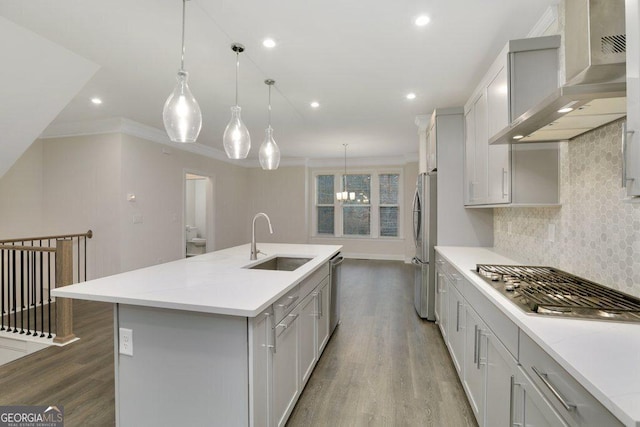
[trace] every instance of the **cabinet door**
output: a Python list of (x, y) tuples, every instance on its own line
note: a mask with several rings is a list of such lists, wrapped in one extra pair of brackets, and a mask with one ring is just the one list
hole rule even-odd
[(318, 287), (318, 291), (317, 300), (318, 304), (317, 313), (317, 342), (318, 348), (317, 353), (319, 358), (327, 343), (329, 338), (329, 329), (330, 303), (331, 299), (329, 281), (327, 277)]
[(442, 272), (437, 272), (436, 285), (436, 307), (437, 311), (436, 316), (441, 333), (446, 344), (448, 341), (447, 329), (448, 321), (448, 285), (446, 278)]
[(513, 392), (515, 377), (517, 374), (517, 365), (514, 358), (494, 335), (483, 331), (481, 337), (483, 344), (486, 349), (486, 383), (485, 406), (485, 426), (510, 426), (513, 422), (512, 418), (514, 409)]
[(569, 425), (565, 421), (554, 409), (541, 393), (534, 385), (523, 371), (518, 366), (514, 389), (513, 424), (521, 426), (532, 427), (556, 427)]
[(488, 190), (488, 177), (489, 155), (488, 132), (488, 125), (487, 102), (486, 93), (483, 91), (474, 103), (473, 106), (475, 113), (475, 179), (473, 186), (473, 198), (476, 203), (486, 203), (489, 197)]
[[(484, 324), (472, 308), (467, 306), (465, 312), (465, 350), (463, 374), (463, 383), (468, 395), (470, 404), (481, 427), (484, 416), (484, 392), (486, 357), (486, 345), (483, 352), (481, 334), (487, 330)], [(483, 353), (484, 357), (485, 363), (483, 363)]]
[(627, 133), (622, 137), (626, 137), (624, 162), (626, 167), (626, 172), (623, 178), (627, 196), (640, 196), (640, 9), (638, 0), (625, 0), (626, 29), (626, 52), (627, 112)]
[(509, 104), (508, 75), (507, 58), (505, 55), (503, 65), (488, 85), (487, 90), (488, 129), (488, 136), (491, 137), (508, 126), (509, 122)]
[(300, 361), (300, 373), (299, 373), (301, 385), (304, 386), (308, 380), (316, 363), (318, 354), (316, 341), (317, 335), (317, 325), (316, 312), (318, 293), (314, 290), (300, 303), (299, 316), (298, 338)]
[(299, 305), (292, 313), (287, 316), (276, 326), (275, 330), (276, 340), (273, 357), (273, 399), (274, 425), (280, 426), (284, 426), (299, 394), (300, 387), (299, 383), (298, 352), (298, 347)]
[(427, 167), (428, 171), (432, 171), (437, 169), (437, 162), (436, 131), (436, 127), (435, 122), (429, 130), (427, 140)]
[(471, 205), (475, 203), (474, 186), (474, 182), (476, 181), (475, 164), (475, 153), (476, 149), (475, 142), (475, 110), (472, 108), (464, 115), (465, 129), (464, 162), (465, 162), (464, 187), (464, 195), (465, 205)]
[(451, 354), (454, 365), (459, 375), (461, 374), (464, 360), (465, 336), (465, 307), (464, 300), (461, 295), (455, 287), (450, 285), (449, 288), (448, 302), (449, 330), (448, 341)]
[(251, 352), (250, 357), (251, 363), (250, 382), (250, 425), (254, 427), (265, 427), (271, 425), (270, 421), (271, 417), (270, 413), (271, 383), (272, 328), (273, 312), (269, 309), (252, 320), (251, 335)]

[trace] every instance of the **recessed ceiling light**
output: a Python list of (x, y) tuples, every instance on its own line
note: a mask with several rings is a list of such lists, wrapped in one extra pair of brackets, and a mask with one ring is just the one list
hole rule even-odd
[(94, 98), (91, 98), (91, 102), (96, 105), (99, 105), (103, 103), (103, 102), (100, 98), (96, 97), (92, 97)]
[(521, 139), (525, 136), (521, 135), (516, 135), (512, 137), (514, 138), (512, 139), (517, 140)]
[(406, 95), (406, 97), (408, 100), (412, 100), (416, 98), (416, 94), (414, 93), (410, 93)]
[(272, 48), (276, 46), (276, 43), (274, 39), (270, 38), (267, 38), (263, 40), (263, 46), (267, 48)]
[(558, 110), (558, 113), (567, 113), (574, 110), (572, 109), (574, 108), (568, 107), (564, 108), (562, 108)]
[(430, 17), (426, 15), (421, 15), (415, 19), (415, 25), (420, 27), (425, 26), (430, 22)]
[(310, 106), (313, 108), (318, 108), (320, 106), (319, 102), (315, 101), (314, 101), (310, 103)]

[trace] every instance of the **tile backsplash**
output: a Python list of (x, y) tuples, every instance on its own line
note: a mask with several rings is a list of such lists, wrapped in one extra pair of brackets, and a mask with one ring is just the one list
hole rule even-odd
[(560, 155), (561, 180), (560, 191), (562, 208), (494, 208), (494, 243), (496, 250), (524, 263), (553, 266), (610, 287), (640, 297), (640, 203), (624, 202), (624, 190), (620, 187), (621, 171), (620, 145), (622, 121), (617, 121), (561, 144)]

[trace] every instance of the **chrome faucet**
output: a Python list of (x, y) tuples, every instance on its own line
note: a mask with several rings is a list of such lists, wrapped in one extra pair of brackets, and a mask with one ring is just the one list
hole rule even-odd
[(252, 232), (251, 247), (250, 260), (257, 260), (257, 255), (260, 251), (256, 248), (255, 229), (255, 224), (258, 217), (263, 216), (267, 220), (269, 228), (270, 234), (273, 234), (273, 229), (269, 217), (264, 213), (260, 212), (255, 215), (252, 222)]

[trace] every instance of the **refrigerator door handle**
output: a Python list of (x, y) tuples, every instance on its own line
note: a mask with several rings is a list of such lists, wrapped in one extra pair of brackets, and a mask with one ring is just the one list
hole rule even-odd
[[(414, 195), (413, 206), (413, 211), (414, 215), (413, 220), (414, 224), (413, 225), (413, 235), (415, 246), (418, 247), (419, 245), (419, 236), (421, 228), (421, 206), (419, 192), (417, 187)], [(418, 215), (415, 214), (418, 213)]]

